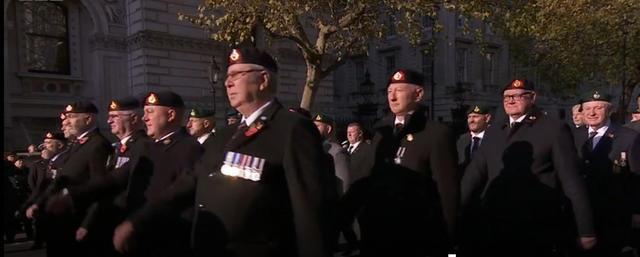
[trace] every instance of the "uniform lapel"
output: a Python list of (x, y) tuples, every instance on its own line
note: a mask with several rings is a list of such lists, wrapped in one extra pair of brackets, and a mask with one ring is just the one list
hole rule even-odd
[(596, 145), (592, 152), (594, 153), (598, 152), (599, 153), (604, 153), (603, 156), (606, 156), (611, 150), (613, 142), (613, 139), (615, 135), (615, 129), (613, 124), (610, 124), (609, 128), (607, 129)]
[[(249, 142), (255, 138), (267, 128), (270, 120), (272, 120), (278, 110), (279, 111), (283, 106), (274, 98), (272, 102), (265, 108), (263, 112), (253, 123), (248, 126), (246, 133), (239, 132), (236, 137), (231, 137), (225, 147), (225, 152), (229, 151), (233, 151), (245, 145)], [(237, 125), (233, 128), (237, 131)]]

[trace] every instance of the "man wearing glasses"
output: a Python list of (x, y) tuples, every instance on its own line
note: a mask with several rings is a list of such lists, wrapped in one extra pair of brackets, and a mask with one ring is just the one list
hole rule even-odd
[(225, 84), (230, 105), (242, 114), (241, 122), (219, 130), (212, 147), (207, 148), (194, 172), (184, 176), (155, 201), (150, 201), (115, 230), (114, 241), (116, 248), (125, 253), (128, 249), (128, 243), (135, 234), (153, 227), (162, 213), (179, 213), (194, 204), (194, 193), (196, 210), (192, 233), (192, 244), (195, 256), (226, 256), (249, 257), (272, 256), (328, 256), (329, 236), (332, 229), (327, 223), (329, 193), (336, 195), (334, 174), (329, 173), (320, 135), (311, 120), (289, 111), (281, 105), (275, 97), (277, 86), (278, 67), (274, 59), (264, 51), (253, 48), (243, 49), (233, 49), (229, 57), (229, 64)]
[[(575, 240), (567, 235), (569, 229), (566, 225), (574, 222), (565, 218), (566, 209), (572, 208), (581, 247), (587, 249), (593, 247), (596, 242), (591, 209), (584, 183), (578, 172), (577, 156), (573, 144), (570, 128), (562, 122), (545, 115), (533, 104), (536, 98), (533, 84), (527, 80), (515, 79), (503, 89), (503, 104), (505, 115), (496, 119), (494, 125), (487, 129), (485, 141), (466, 169), (461, 184), (463, 212), (473, 202), (473, 198), (479, 196), (481, 200), (481, 209), (486, 219), (486, 236), (478, 239), (487, 239), (484, 249), (465, 249), (479, 256), (561, 256), (570, 244), (574, 244)], [(564, 199), (565, 195), (571, 201), (570, 206)]]

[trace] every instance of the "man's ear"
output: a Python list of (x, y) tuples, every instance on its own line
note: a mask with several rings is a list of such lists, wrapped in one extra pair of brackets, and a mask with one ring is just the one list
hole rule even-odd
[(261, 72), (262, 77), (261, 75), (262, 80), (260, 84), (259, 88), (262, 92), (262, 90), (267, 90), (269, 86), (269, 82), (270, 78), (269, 76), (270, 76), (268, 72), (264, 71)]
[(486, 123), (490, 123), (491, 122), (491, 118), (492, 118), (491, 114), (487, 114), (486, 113), (485, 118)]
[(416, 86), (417, 87), (415, 91), (416, 93), (415, 102), (420, 102), (422, 99), (424, 95), (424, 88)]
[(177, 114), (175, 109), (170, 108), (167, 110), (168, 122), (173, 122), (177, 118)]

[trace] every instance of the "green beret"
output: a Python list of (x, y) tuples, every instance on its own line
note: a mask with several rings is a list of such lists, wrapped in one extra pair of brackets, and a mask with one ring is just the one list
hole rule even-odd
[(317, 121), (328, 124), (332, 124), (334, 121), (332, 117), (327, 115), (318, 113), (314, 116), (313, 121)]
[(611, 98), (611, 96), (607, 94), (600, 90), (595, 89), (597, 90), (591, 90), (584, 93), (583, 94), (581, 98), (581, 103), (589, 102), (594, 101), (599, 101), (610, 102)]
[(192, 109), (190, 112), (189, 117), (198, 118), (204, 118), (213, 116), (216, 114), (212, 111), (214, 110), (206, 109)]
[(467, 113), (469, 114), (473, 113), (480, 114), (489, 114), (489, 110), (490, 111), (488, 107), (481, 105), (475, 105), (471, 107)]

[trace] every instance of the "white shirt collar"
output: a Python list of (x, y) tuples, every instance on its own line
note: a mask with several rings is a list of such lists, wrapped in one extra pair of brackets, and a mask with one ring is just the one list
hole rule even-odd
[(174, 134), (176, 131), (172, 131), (174, 132), (169, 133), (161, 138), (154, 141), (157, 142), (161, 141), (163, 140)]
[(210, 137), (212, 133), (210, 133), (208, 132), (197, 138), (197, 141), (201, 144), (202, 144)]
[(354, 149), (358, 147), (358, 146), (361, 142), (362, 141), (357, 141), (359, 142), (356, 142), (352, 144), (349, 145), (354, 147), (351, 147)]
[(483, 130), (482, 132), (475, 134), (477, 133), (471, 132), (470, 132), (472, 139), (473, 137), (477, 137), (481, 139), (482, 139), (484, 135), (486, 130)]
[(595, 131), (597, 132), (596, 137), (600, 137), (604, 135), (604, 134), (608, 129), (610, 125), (610, 120), (607, 120), (607, 121), (604, 126), (601, 127), (596, 130), (595, 130), (590, 126), (589, 125), (588, 132), (589, 133)]
[(128, 140), (132, 137), (132, 134), (128, 135), (130, 136), (127, 136), (124, 138), (120, 140), (121, 145), (125, 145)]
[(95, 127), (93, 128), (91, 128), (86, 131), (76, 138), (79, 139), (80, 139), (84, 137), (90, 132), (95, 129), (96, 129)]
[(395, 115), (395, 120), (394, 125), (399, 123), (405, 125), (405, 121), (407, 120), (407, 116), (411, 115), (415, 112), (413, 111), (411, 111), (407, 114), (409, 115), (404, 116), (404, 119), (403, 120), (399, 120), (397, 115), (396, 117)]
[(522, 122), (525, 118), (528, 115), (523, 115), (517, 119), (514, 120), (510, 115), (509, 118), (510, 122), (509, 124), (513, 123), (514, 122)]
[(270, 100), (255, 111), (250, 115), (247, 117), (243, 116), (241, 120), (241, 122), (243, 122), (248, 126), (252, 124), (264, 111), (273, 101), (274, 100)]

